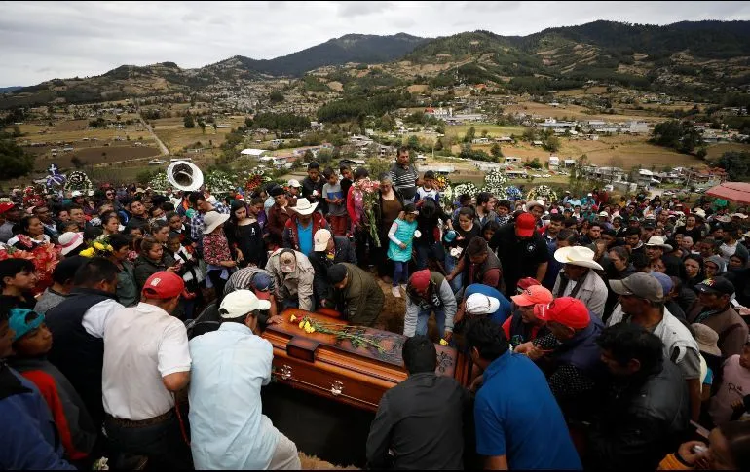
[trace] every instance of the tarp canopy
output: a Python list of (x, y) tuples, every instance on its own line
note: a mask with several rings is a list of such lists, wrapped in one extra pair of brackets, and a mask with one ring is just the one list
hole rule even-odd
[(706, 191), (707, 195), (739, 203), (750, 203), (750, 183), (740, 182), (725, 182), (717, 186), (713, 187)]

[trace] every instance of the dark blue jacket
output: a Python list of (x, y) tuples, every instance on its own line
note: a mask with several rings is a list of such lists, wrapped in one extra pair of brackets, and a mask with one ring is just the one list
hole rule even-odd
[(34, 384), (24, 379), (16, 372), (5, 364), (0, 363), (0, 417), (2, 421), (0, 428), (0, 470), (77, 470), (63, 459), (63, 451), (49, 408)]

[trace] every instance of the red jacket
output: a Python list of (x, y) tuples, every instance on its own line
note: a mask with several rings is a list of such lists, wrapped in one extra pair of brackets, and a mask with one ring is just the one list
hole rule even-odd
[[(283, 243), (283, 247), (300, 251), (299, 239), (297, 226), (298, 218), (298, 214), (293, 214), (285, 223), (282, 237)], [(312, 237), (314, 238), (315, 233), (320, 229), (328, 229), (328, 224), (319, 211), (314, 211), (312, 214)]]

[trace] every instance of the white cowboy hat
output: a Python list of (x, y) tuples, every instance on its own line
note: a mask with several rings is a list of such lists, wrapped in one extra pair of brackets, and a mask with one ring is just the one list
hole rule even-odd
[(748, 216), (742, 213), (734, 213), (730, 216), (732, 217), (736, 217), (741, 219), (745, 219), (749, 217)]
[(698, 216), (705, 219), (706, 215), (705, 211), (703, 209), (699, 208), (692, 211), (693, 215)]
[(540, 206), (544, 211), (545, 209), (545, 204), (543, 201), (535, 200), (531, 200), (526, 203), (526, 207), (527, 211), (529, 211), (535, 206)]
[(215, 230), (218, 226), (224, 223), (229, 219), (230, 215), (226, 214), (219, 213), (216, 211), (210, 211), (205, 214), (204, 221), (206, 226), (204, 230), (205, 235), (209, 234)]
[(292, 210), (301, 215), (309, 215), (313, 213), (316, 209), (318, 205), (318, 202), (312, 203), (305, 198), (297, 199), (296, 206), (289, 208)]
[(646, 244), (646, 246), (657, 246), (661, 247), (668, 252), (671, 252), (673, 249), (672, 245), (666, 244), (665, 245), (664, 238), (660, 236), (651, 236)]
[(595, 255), (594, 251), (587, 247), (581, 246), (570, 246), (557, 249), (554, 254), (554, 258), (560, 263), (584, 267), (591, 269), (603, 270), (602, 266), (593, 260)]

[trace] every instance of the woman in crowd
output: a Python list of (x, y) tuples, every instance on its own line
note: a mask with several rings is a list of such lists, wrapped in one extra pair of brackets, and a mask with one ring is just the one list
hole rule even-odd
[(204, 259), (207, 266), (207, 281), (210, 282), (210, 287), (207, 283), (207, 288), (214, 287), (218, 304), (220, 304), (224, 294), (224, 287), (229, 277), (230, 271), (234, 271), (237, 266), (244, 258), (241, 250), (237, 250), (237, 259), (233, 258), (223, 227), (225, 222), (229, 219), (229, 215), (219, 213), (213, 211), (206, 213), (203, 242), (204, 254)]
[(129, 237), (118, 234), (108, 236), (108, 242), (112, 246), (112, 250), (106, 257), (118, 267), (118, 280), (116, 292), (119, 303), (126, 307), (135, 305), (139, 301), (140, 296), (135, 277), (134, 266), (129, 260), (130, 246), (131, 242)]
[(700, 441), (690, 441), (682, 444), (676, 454), (671, 454), (665, 457), (659, 465), (659, 470), (690, 470), (694, 469), (713, 470), (750, 470), (750, 421), (731, 421), (713, 429), (708, 436), (708, 445)]
[(691, 236), (693, 240), (696, 244), (700, 241), (703, 236), (702, 227), (702, 223), (698, 225), (697, 217), (691, 214), (686, 217), (685, 224), (684, 226), (680, 226), (675, 229), (675, 233), (682, 234), (687, 236)]
[[(454, 227), (450, 218), (447, 222), (449, 229), (445, 234), (443, 238), (447, 251), (445, 258), (445, 269), (447, 273), (451, 273), (455, 267), (468, 244), (470, 239), (475, 236), (481, 236), (480, 231), (480, 226), (475, 223), (475, 215), (474, 210), (470, 207), (459, 209), (458, 218), (458, 227)], [(455, 278), (449, 282), (455, 294), (463, 286), (462, 281), (463, 274), (457, 274)]]
[(142, 237), (140, 244), (140, 252), (134, 262), (134, 276), (139, 294), (149, 276), (156, 272), (165, 271), (175, 271), (173, 258), (164, 252), (164, 245), (151, 236)]
[(262, 231), (256, 219), (248, 214), (247, 208), (243, 200), (234, 200), (231, 205), (229, 220), (224, 226), (224, 232), (235, 259), (240, 252), (243, 256), (240, 267), (245, 267), (249, 264), (259, 267), (265, 267), (267, 260), (264, 241), (262, 235)]
[(110, 236), (120, 234), (120, 229), (121, 225), (120, 220), (116, 213), (110, 212), (103, 216), (101, 220), (102, 224), (103, 235)]
[(394, 188), (392, 178), (389, 173), (382, 173), (380, 177), (379, 198), (377, 207), (374, 209), (381, 243), (381, 247), (382, 257), (377, 258), (377, 267), (379, 276), (389, 284), (392, 280), (389, 274), (393, 274), (393, 261), (385, 256), (386, 250), (388, 246), (388, 234), (391, 227), (403, 208), (403, 198), (400, 192)]
[(40, 219), (36, 216), (24, 216), (14, 228), (18, 228), (18, 233), (13, 237), (9, 239), (7, 244), (23, 250), (32, 250), (39, 245), (50, 242), (50, 237), (44, 234), (44, 227)]
[[(372, 264), (375, 254), (371, 254), (375, 248), (375, 244), (370, 234), (369, 225), (375, 225), (378, 221), (367, 221), (367, 216), (365, 213), (363, 203), (363, 194), (357, 187), (357, 182), (369, 177), (369, 171), (362, 167), (358, 167), (355, 172), (354, 177), (354, 181), (348, 192), (347, 199), (347, 210), (350, 218), (351, 226), (351, 232), (355, 235), (356, 253), (357, 260), (359, 266), (365, 268)], [(381, 239), (381, 247), (386, 244), (387, 240)], [(370, 249), (371, 258), (368, 258), (368, 245)]]
[(744, 252), (740, 253), (736, 253), (730, 256), (728, 270), (725, 276), (733, 283), (735, 290), (735, 298), (740, 305), (746, 307), (750, 307), (750, 270), (747, 266), (747, 257)]
[(684, 262), (687, 278), (687, 285), (691, 287), (701, 282), (705, 277), (703, 260), (700, 256), (691, 254), (685, 258)]
[(166, 247), (169, 237), (170, 230), (169, 226), (167, 222), (163, 220), (154, 220), (150, 226), (150, 232), (152, 237), (161, 244)]

